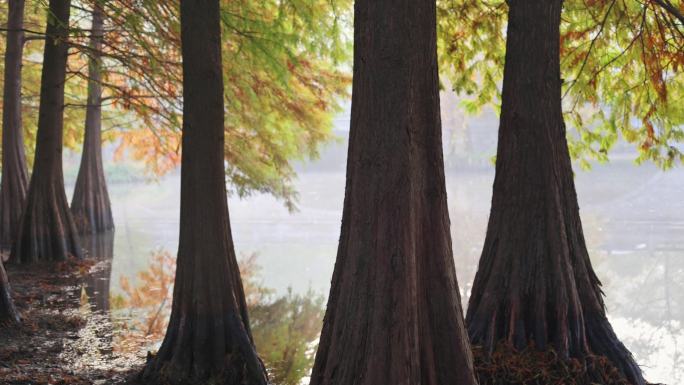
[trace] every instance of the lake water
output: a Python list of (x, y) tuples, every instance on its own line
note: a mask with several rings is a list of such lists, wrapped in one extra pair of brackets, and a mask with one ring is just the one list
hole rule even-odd
[[(617, 155), (611, 164), (595, 166), (591, 172), (577, 171), (576, 181), (586, 239), (594, 267), (602, 281), (609, 315), (618, 335), (643, 367), (649, 381), (674, 385), (684, 383), (684, 204), (684, 170), (661, 171), (650, 165), (636, 166), (624, 156)], [(311, 289), (327, 296), (333, 268), (339, 234), (344, 190), (344, 159), (346, 144), (342, 141), (326, 149), (319, 161), (298, 167), (299, 175), (296, 185), (300, 195), (298, 211), (289, 213), (282, 203), (269, 196), (257, 195), (243, 199), (229, 198), (229, 207), (235, 244), (238, 254), (244, 256), (256, 254), (264, 285), (282, 293), (291, 287), (296, 293)], [(122, 293), (122, 277), (136, 283), (136, 274), (148, 268), (155, 251), (161, 248), (174, 254), (177, 249), (180, 187), (178, 172), (154, 182), (111, 183), (110, 190), (116, 228), (109, 292), (115, 296)], [(484, 239), (493, 182), (493, 167), (487, 159), (494, 153), (495, 127), (490, 120), (470, 122), (468, 140), (447, 138), (445, 142), (448, 162), (447, 185), (455, 257), (460, 287), (466, 304)], [(459, 119), (444, 118), (446, 127), (459, 126)], [(465, 146), (468, 156), (450, 156)], [(488, 128), (478, 133), (473, 130), (488, 122)], [(347, 124), (343, 117), (337, 126)], [(447, 130), (449, 135), (459, 130)]]

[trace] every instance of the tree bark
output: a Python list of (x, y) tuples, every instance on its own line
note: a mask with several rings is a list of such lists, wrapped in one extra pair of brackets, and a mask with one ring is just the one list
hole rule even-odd
[(464, 325), (452, 251), (444, 175), (436, 51), (436, 1), (394, 0), (356, 0), (355, 5), (354, 65), (350, 140), (348, 154), (346, 189), (340, 240), (324, 324), (311, 379), (311, 385), (414, 385), (475, 384), (471, 354)]
[(7, 275), (2, 261), (0, 261), (0, 326), (13, 325), (19, 324), (20, 318), (12, 300), (10, 287)]
[(21, 102), (21, 79), (24, 38), (23, 26), (24, 8), (24, 0), (10, 0), (8, 4), (8, 15), (3, 98), (2, 145), (2, 178), (0, 186), (0, 249), (9, 250), (17, 232), (26, 196), (28, 181), (28, 174), (24, 147)]
[(41, 90), (35, 159), (26, 201), (11, 258), (20, 263), (63, 260), (70, 256), (81, 257), (81, 250), (75, 225), (69, 209), (64, 189), (62, 162), (62, 148), (64, 89), (68, 48), (68, 31), (70, 8), (70, 0), (50, 0), (41, 81)]
[(509, 0), (509, 15), (500, 125), (492, 205), (484, 247), (471, 294), (466, 321), (471, 342), (491, 352), (499, 342), (507, 342), (519, 350), (531, 344), (540, 349), (553, 348), (563, 358), (581, 358), (593, 354), (606, 356), (635, 385), (645, 384), (640, 370), (629, 352), (618, 339), (606, 317), (600, 282), (592, 268), (583, 235), (561, 107), (561, 82), (559, 58), (560, 24), (562, 0)]
[(180, 237), (171, 317), (166, 335), (158, 354), (150, 359), (142, 375), (146, 383), (217, 383), (263, 385), (267, 384), (266, 372), (255, 350), (250, 330), (243, 288), (235, 255), (228, 213), (224, 165), (224, 113), (219, 0), (182, 0), (181, 5), (181, 32), (183, 67), (183, 95), (184, 99), (182, 140)]
[(102, 94), (101, 77), (101, 54), (104, 30), (104, 14), (101, 2), (95, 1), (93, 7), (90, 46), (88, 93), (83, 150), (79, 171), (72, 200), (71, 209), (79, 233), (97, 233), (112, 230), (114, 226), (102, 161), (101, 114), (101, 98)]

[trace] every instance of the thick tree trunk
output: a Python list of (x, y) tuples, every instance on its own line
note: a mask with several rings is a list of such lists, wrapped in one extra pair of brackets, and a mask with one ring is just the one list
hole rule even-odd
[(100, 3), (95, 0), (92, 16), (92, 25), (91, 30), (88, 93), (83, 150), (81, 162), (73, 196), (71, 208), (77, 228), (82, 234), (89, 233), (95, 233), (112, 230), (114, 226), (102, 161), (101, 118), (101, 97), (102, 93), (101, 80), (101, 53), (103, 37), (103, 26), (104, 12)]
[(354, 70), (350, 137), (345, 198), (339, 247), (323, 329), (311, 379), (311, 385), (414, 385), (475, 384), (471, 355), (465, 330), (452, 252), (443, 163), (436, 52), (436, 18), (435, 1), (395, 0), (356, 0), (355, 6)]
[(98, 262), (94, 270), (89, 273), (85, 280), (85, 291), (92, 310), (106, 312), (110, 311), (110, 288), (114, 241), (114, 231), (107, 231), (108, 232), (86, 235), (81, 238), (84, 249), (88, 257)]
[(15, 325), (19, 323), (20, 319), (11, 297), (11, 292), (6, 272), (2, 261), (0, 261), (0, 327), (6, 325)]
[(258, 385), (267, 384), (266, 373), (253, 345), (242, 284), (236, 260), (229, 221), (224, 168), (224, 114), (219, 0), (182, 0), (181, 5), (181, 33), (183, 65), (183, 93), (184, 99), (181, 172), (181, 207), (179, 247), (171, 317), (164, 341), (157, 355), (149, 361), (143, 373), (143, 378), (148, 382), (188, 384), (197, 383), (217, 383)]
[(563, 358), (582, 358), (592, 354), (607, 356), (634, 385), (644, 384), (641, 372), (628, 351), (618, 339), (607, 319), (599, 281), (592, 268), (583, 235), (561, 107), (561, 84), (559, 58), (559, 32), (562, 0), (509, 0), (509, 16), (500, 126), (492, 206), (486, 238), (468, 307), (467, 324), (471, 342), (491, 352), (497, 343), (507, 342), (519, 350), (531, 344), (540, 349), (554, 348)]
[(70, 8), (70, 0), (50, 0), (41, 82), (41, 88), (37, 140), (34, 164), (25, 205), (15, 243), (12, 249), (12, 259), (20, 263), (63, 260), (70, 256), (81, 257), (81, 251), (74, 222), (69, 209), (64, 189), (62, 162), (62, 146), (64, 91), (68, 46), (68, 28)]
[(24, 10), (24, 0), (10, 0), (8, 6), (7, 40), (6, 47), (3, 99), (2, 144), (2, 179), (0, 187), (0, 249), (9, 251), (16, 235), (25, 201), (28, 182), (28, 175), (24, 148), (21, 103), (21, 75), (24, 40), (23, 24)]

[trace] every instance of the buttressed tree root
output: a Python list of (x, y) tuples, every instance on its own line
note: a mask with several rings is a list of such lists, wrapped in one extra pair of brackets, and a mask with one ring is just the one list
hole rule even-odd
[(520, 351), (508, 344), (500, 343), (493, 352), (489, 354), (480, 346), (473, 346), (473, 352), (477, 377), (480, 385), (587, 385), (591, 384), (612, 385), (633, 385), (605, 356), (587, 355), (581, 358), (564, 359), (552, 349), (541, 351), (532, 345)]

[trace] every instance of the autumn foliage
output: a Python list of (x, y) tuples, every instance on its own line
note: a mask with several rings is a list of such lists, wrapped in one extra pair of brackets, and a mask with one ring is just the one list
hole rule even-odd
[[(566, 122), (574, 129), (567, 131), (571, 154), (585, 168), (590, 166), (589, 160), (607, 161), (609, 154), (620, 138), (638, 149), (637, 162), (650, 160), (666, 169), (684, 161), (681, 144), (684, 140), (684, 89), (684, 18), (684, 2), (665, 0), (568, 0), (563, 3), (561, 27), (561, 75), (563, 83), (563, 108)], [(460, 0), (439, 0), (438, 16), (440, 43), (440, 68), (449, 85), (464, 96), (463, 107), (473, 114), (489, 104), (499, 108), (506, 38), (505, 34), (508, 8), (506, 1), (476, 2)]]

